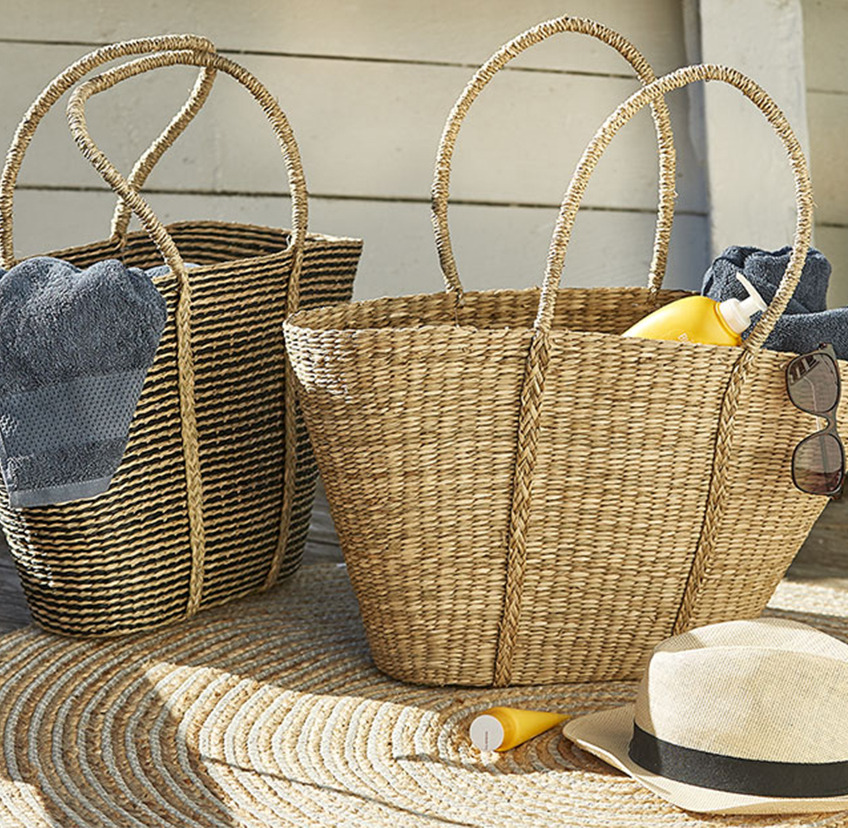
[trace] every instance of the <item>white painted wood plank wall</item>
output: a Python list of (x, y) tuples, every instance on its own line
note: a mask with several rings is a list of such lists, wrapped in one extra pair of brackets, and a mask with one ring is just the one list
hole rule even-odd
[(845, 38), (848, 31), (848, 4), (843, 0), (803, 0), (807, 104), (811, 146), (810, 157), (816, 204), (816, 244), (829, 259), (834, 267), (828, 299), (831, 307), (848, 305), (848, 51), (845, 47)]
[[(311, 226), (315, 231), (363, 237), (367, 243), (356, 287), (357, 297), (439, 290), (441, 285), (429, 221), (429, 188), (437, 142), (448, 110), (475, 68), (501, 44), (529, 26), (564, 12), (595, 18), (629, 36), (661, 74), (685, 63), (682, 11), (678, 0), (574, 0), (570, 2), (493, 0), (486, 3), (328, 0), (322, 3), (193, 1), (140, 4), (80, 0), (71, 8), (48, 0), (3, 1), (0, 37), (0, 144), (8, 142), (21, 114), (44, 85), (64, 67), (96, 44), (169, 31), (191, 31), (207, 35), (262, 79), (286, 109), (299, 140), (311, 194)], [(626, 63), (608, 47), (584, 37), (565, 34), (527, 52), (513, 64), (524, 71), (505, 71), (481, 96), (462, 131), (454, 165), (452, 225), (460, 272), (470, 288), (524, 286), (539, 283), (557, 207), (579, 154), (603, 119), (637, 86)], [(273, 137), (250, 97), (222, 77), (205, 109), (150, 179), (151, 201), (164, 220), (195, 217), (224, 218), (288, 226), (289, 203)], [(656, 200), (656, 150), (650, 118), (644, 111), (617, 138), (590, 185), (566, 264), (566, 282), (574, 285), (641, 284), (646, 279)], [(23, 168), (16, 212), (16, 249), (24, 255), (106, 236), (112, 201), (75, 149), (65, 127), (63, 102), (44, 122)], [(124, 171), (183, 102), (195, 71), (177, 68), (134, 79), (90, 102), (90, 126), (103, 148)], [(678, 155), (678, 208), (668, 285), (696, 288), (708, 262), (707, 207), (703, 171), (691, 146), (688, 96), (680, 92), (670, 98)]]

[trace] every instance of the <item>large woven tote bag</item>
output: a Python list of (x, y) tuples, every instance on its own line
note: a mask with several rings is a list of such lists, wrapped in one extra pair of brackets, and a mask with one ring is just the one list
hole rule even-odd
[[(14, 511), (0, 494), (0, 515), (35, 621), (45, 629), (68, 634), (112, 635), (189, 618), (197, 611), (266, 588), (298, 567), (305, 540), (317, 473), (305, 429), (295, 405), (293, 376), (286, 359), (281, 328), (283, 318), (295, 309), (349, 299), (362, 241), (307, 233), (307, 194), (299, 153), (287, 119), (269, 91), (243, 67), (215, 53), (209, 41), (192, 36), (169, 36), (117, 44), (86, 56), (56, 78), (27, 113), (13, 141), (0, 186), (3, 267), (15, 264), (12, 242), (12, 196), (22, 156), (41, 117), (58, 97), (95, 66), (123, 55), (157, 52), (105, 73), (77, 89), (69, 107), (73, 133), (89, 159), (124, 201), (116, 212), (111, 239), (50, 254), (84, 267), (109, 256), (122, 259), (128, 266), (151, 267), (165, 260), (171, 272), (154, 281), (170, 308), (166, 327), (136, 410), (125, 455), (108, 492), (94, 500)], [(213, 221), (185, 221), (164, 227), (137, 193), (153, 165), (203, 105), (217, 71), (229, 74), (251, 93), (268, 117), (282, 152), (292, 198), (292, 230)], [(203, 67), (188, 103), (141, 159), (128, 180), (123, 179), (88, 137), (82, 107), (87, 96), (141, 72), (179, 64)], [(126, 234), (129, 207), (139, 215), (145, 231)]]
[[(542, 290), (464, 293), (452, 275), (447, 237), (441, 230), (453, 133), (450, 120), (440, 152), (434, 191), (437, 237), (450, 287), (448, 293), (385, 299), (299, 313), (286, 321), (287, 345), (301, 386), (301, 400), (376, 664), (399, 679), (428, 684), (496, 685), (627, 679), (638, 676), (653, 645), (674, 632), (710, 622), (758, 615), (825, 503), (792, 487), (791, 452), (817, 426), (786, 399), (784, 369), (789, 357), (761, 347), (796, 286), (808, 250), (812, 216), (811, 188), (803, 152), (780, 110), (761, 88), (738, 72), (715, 65), (684, 68), (637, 91), (602, 126), (577, 168), (557, 222)], [(732, 84), (756, 104), (776, 130), (793, 164), (799, 217), (791, 262), (771, 306), (742, 348), (623, 338), (620, 333), (656, 306), (682, 293), (638, 288), (558, 289), (571, 228), (589, 175), (612, 137), (637, 110), (691, 81), (713, 79)], [(848, 422), (848, 406), (843, 400), (839, 422)]]

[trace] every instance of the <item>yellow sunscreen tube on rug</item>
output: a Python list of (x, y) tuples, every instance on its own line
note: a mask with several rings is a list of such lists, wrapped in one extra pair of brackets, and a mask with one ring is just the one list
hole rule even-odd
[(494, 707), (484, 711), (473, 720), (470, 726), (470, 737), (473, 744), (482, 751), (505, 751), (515, 747), (559, 724), (570, 717), (566, 715), (540, 711), (524, 710), (506, 707)]

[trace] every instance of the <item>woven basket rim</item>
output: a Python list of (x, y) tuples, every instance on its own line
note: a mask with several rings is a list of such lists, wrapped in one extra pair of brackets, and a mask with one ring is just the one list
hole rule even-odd
[[(165, 229), (202, 226), (217, 227), (231, 227), (267, 231), (291, 235), (292, 230), (288, 228), (244, 222), (207, 219), (186, 219), (165, 224)], [(312, 232), (308, 232), (306, 236), (307, 240), (339, 242), (357, 242), (362, 243), (362, 239), (344, 236), (338, 236)], [(149, 238), (149, 234), (143, 230), (130, 232), (127, 237), (145, 237)]]
[[(290, 315), (284, 322), (284, 328), (290, 332), (353, 334), (358, 335), (439, 333), (465, 334), (496, 333), (528, 335), (534, 330), (531, 326), (478, 326), (448, 322), (415, 325), (349, 327), (328, 322), (343, 322), (360, 308), (387, 306), (402, 307), (431, 299), (451, 296), (446, 292), (439, 292), (362, 300), (336, 305), (300, 310)], [(664, 349), (683, 347), (693, 347), (711, 352), (729, 347), (704, 343), (646, 339), (634, 337), (628, 340), (646, 347)], [(578, 287), (559, 287), (558, 292), (621, 293), (627, 295), (647, 294), (650, 288), (635, 286), (622, 286)], [(496, 289), (464, 292), (465, 299), (474, 299), (482, 296), (504, 298), (521, 295), (540, 294), (539, 286), (521, 289)], [(555, 339), (563, 335), (604, 338), (614, 337), (622, 340), (621, 334), (555, 326), (551, 332)], [(779, 351), (763, 346), (759, 352), (788, 361), (799, 352)], [(662, 288), (659, 293), (679, 296), (700, 295), (697, 291)], [(848, 371), (848, 358), (836, 360)]]
[[(249, 223), (199, 219), (193, 220), (182, 220), (164, 225), (166, 230), (206, 228), (224, 228), (251, 231), (263, 231), (281, 235), (285, 237), (291, 235), (291, 229)], [(277, 251), (247, 258), (239, 257), (192, 267), (191, 272), (193, 277), (223, 270), (231, 270), (235, 262), (241, 267), (245, 265), (260, 265), (291, 254), (291, 248), (284, 248)], [(323, 244), (330, 243), (345, 245), (352, 244), (363, 245), (363, 240), (351, 237), (340, 237), (317, 233), (307, 233), (306, 243), (315, 242)], [(61, 248), (45, 254), (40, 252), (26, 259), (45, 255), (61, 258), (69, 254), (88, 249), (92, 244), (109, 243), (109, 239)], [(170, 270), (166, 273), (153, 277), (154, 285), (161, 286), (175, 279), (174, 273)], [(126, 237), (127, 242), (138, 239), (150, 241), (149, 234), (144, 230), (129, 232)], [(163, 258), (162, 265), (166, 264)]]
[[(363, 309), (389, 307), (403, 308), (430, 301), (449, 301), (450, 293), (445, 292), (413, 294), (395, 297), (387, 296), (350, 302), (341, 305), (327, 306), (296, 311), (287, 318), (284, 324), (287, 329), (306, 331), (312, 329), (325, 331), (329, 330), (365, 332), (398, 331), (462, 330), (470, 332), (506, 330), (528, 332), (533, 330), (532, 326), (483, 327), (452, 322), (397, 326), (359, 327), (331, 326), (313, 323), (327, 317), (340, 322)], [(530, 288), (512, 289), (494, 289), (464, 292), (463, 301), (485, 298), (507, 299), (522, 296), (539, 296), (542, 288), (535, 286)], [(590, 287), (575, 287), (558, 288), (559, 293), (617, 293), (634, 296), (649, 294), (649, 288), (633, 286), (618, 287), (612, 286)], [(676, 297), (696, 294), (696, 292), (679, 289), (660, 289), (659, 294), (672, 294)], [(575, 329), (557, 328), (556, 333), (566, 330), (584, 333), (600, 333)]]
[[(298, 333), (357, 338), (372, 336), (380, 337), (414, 338), (423, 335), (439, 335), (462, 341), (470, 337), (489, 336), (524, 338), (529, 342), (533, 333), (533, 327), (476, 327), (467, 325), (441, 324), (422, 325), (417, 327), (344, 328), (296, 326), (290, 320), (304, 312), (293, 315), (283, 323), (285, 331), (294, 335)], [(622, 334), (555, 327), (550, 333), (553, 342), (582, 343), (580, 347), (611, 340), (618, 340), (622, 347), (642, 351), (646, 357), (663, 353), (673, 354), (683, 349), (694, 349), (721, 361), (726, 358), (728, 371), (739, 357), (742, 348), (736, 347), (687, 341), (667, 340), (655, 340), (636, 337), (623, 337)], [(773, 361), (777, 370), (796, 355), (790, 352), (776, 351), (763, 347), (758, 352), (756, 359)], [(845, 368), (848, 373), (848, 361), (838, 360)]]
[[(164, 224), (165, 230), (205, 228), (225, 228), (249, 231), (267, 232), (290, 236), (292, 232), (290, 228), (286, 228), (242, 222), (200, 219), (189, 219)], [(363, 240), (355, 237), (338, 236), (309, 232), (306, 236), (306, 242), (353, 244), (363, 245)], [(59, 254), (86, 250), (93, 245), (108, 243), (110, 239), (101, 239), (55, 249), (49, 253), (37, 253), (24, 257), (20, 261), (41, 256), (55, 256)], [(272, 253), (254, 257), (232, 259), (207, 265), (198, 266), (192, 270), (204, 270), (214, 268), (234, 262), (245, 262), (262, 261), (288, 252), (288, 248)], [(127, 241), (140, 239), (150, 241), (150, 235), (144, 230), (137, 230), (128, 233), (126, 237)]]

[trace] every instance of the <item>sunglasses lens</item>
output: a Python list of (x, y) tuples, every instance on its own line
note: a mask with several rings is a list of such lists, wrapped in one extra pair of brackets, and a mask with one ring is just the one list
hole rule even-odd
[(841, 442), (833, 434), (813, 434), (798, 444), (793, 457), (793, 475), (796, 486), (807, 493), (825, 495), (835, 493), (841, 485), (844, 473), (845, 456)]
[(836, 406), (839, 396), (839, 373), (835, 362), (828, 354), (814, 353), (794, 359), (789, 365), (787, 371), (787, 388), (790, 398), (795, 406), (809, 413), (819, 413), (828, 412)]

